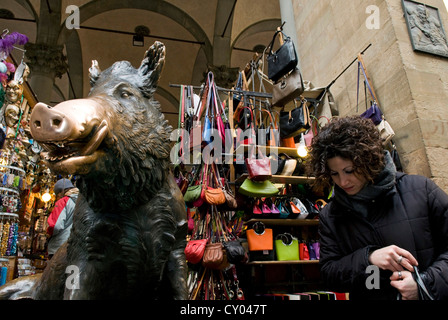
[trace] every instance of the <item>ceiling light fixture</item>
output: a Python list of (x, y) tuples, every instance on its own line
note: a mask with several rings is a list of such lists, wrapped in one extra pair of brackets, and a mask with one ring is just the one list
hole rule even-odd
[(150, 29), (147, 27), (143, 25), (139, 25), (134, 28), (134, 31), (135, 33), (133, 37), (133, 46), (139, 47), (143, 47), (144, 45), (144, 38), (145, 36), (149, 36), (150, 32)]
[(139, 47), (143, 47), (144, 45), (144, 36), (142, 35), (137, 35), (137, 34), (133, 36), (133, 46)]

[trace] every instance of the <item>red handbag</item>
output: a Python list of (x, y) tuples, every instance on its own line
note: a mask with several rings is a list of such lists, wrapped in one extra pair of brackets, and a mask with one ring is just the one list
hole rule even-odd
[(184, 250), (185, 255), (187, 260), (192, 264), (196, 264), (200, 262), (204, 254), (205, 249), (208, 239), (200, 239), (196, 240), (190, 240), (187, 244)]
[(300, 260), (310, 260), (310, 257), (307, 245), (303, 242), (302, 241), (299, 245)]
[(258, 159), (251, 157), (246, 158), (245, 161), (249, 176), (252, 181), (262, 181), (270, 179), (272, 176), (271, 166), (270, 159), (261, 153), (260, 149), (258, 149), (258, 153), (259, 157)]

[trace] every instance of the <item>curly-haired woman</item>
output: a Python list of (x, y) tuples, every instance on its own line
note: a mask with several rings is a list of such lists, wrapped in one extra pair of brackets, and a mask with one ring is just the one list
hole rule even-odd
[[(330, 290), (350, 292), (350, 299), (419, 299), (418, 287), (415, 278), (414, 266), (418, 266), (423, 282), (434, 299), (448, 299), (448, 195), (428, 178), (416, 175), (409, 175), (396, 171), (393, 161), (388, 151), (384, 149), (377, 129), (369, 119), (363, 119), (359, 115), (334, 119), (313, 139), (309, 164), (309, 173), (316, 177), (315, 183), (316, 187), (325, 189), (334, 186), (333, 198), (323, 210), (320, 216), (321, 258), (321, 273)], [(375, 283), (375, 273), (379, 270), (379, 283)]]

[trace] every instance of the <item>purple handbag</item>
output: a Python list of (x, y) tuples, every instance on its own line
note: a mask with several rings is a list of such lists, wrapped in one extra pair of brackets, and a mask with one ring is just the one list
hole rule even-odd
[(312, 249), (313, 248), (315, 255), (316, 259), (319, 260), (320, 258), (320, 243), (318, 242), (312, 242), (311, 245)]
[(313, 243), (309, 243), (307, 244), (309, 255), (309, 260), (317, 260), (316, 254), (314, 248)]
[(376, 103), (377, 102), (374, 102), (371, 107), (361, 114), (361, 117), (369, 119), (371, 119), (375, 125), (379, 125), (383, 119), (382, 117), (382, 113)]

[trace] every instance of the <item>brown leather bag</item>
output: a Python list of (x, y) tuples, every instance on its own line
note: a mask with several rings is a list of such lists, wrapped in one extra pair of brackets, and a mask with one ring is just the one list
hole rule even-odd
[(209, 243), (206, 245), (202, 260), (202, 265), (207, 268), (221, 270), (227, 267), (229, 263), (228, 263), (226, 254), (223, 245), (220, 241), (216, 243)]
[(295, 69), (294, 71), (280, 79), (273, 87), (272, 98), (272, 106), (283, 106), (294, 99), (300, 96), (304, 91), (304, 86), (302, 76), (299, 69)]
[(207, 187), (207, 189), (205, 189), (205, 201), (210, 204), (215, 205), (220, 205), (225, 203), (226, 201), (225, 193), (224, 192), (221, 188), (217, 188)]
[(215, 164), (212, 164), (211, 167), (212, 171), (210, 172), (209, 173), (216, 182), (216, 184), (219, 186), (216, 188), (208, 186), (208, 179), (206, 176), (206, 180), (207, 186), (204, 191), (204, 200), (208, 203), (214, 205), (220, 205), (225, 203), (226, 202), (226, 198), (223, 190), (224, 188), (220, 182), (219, 173), (215, 168)]

